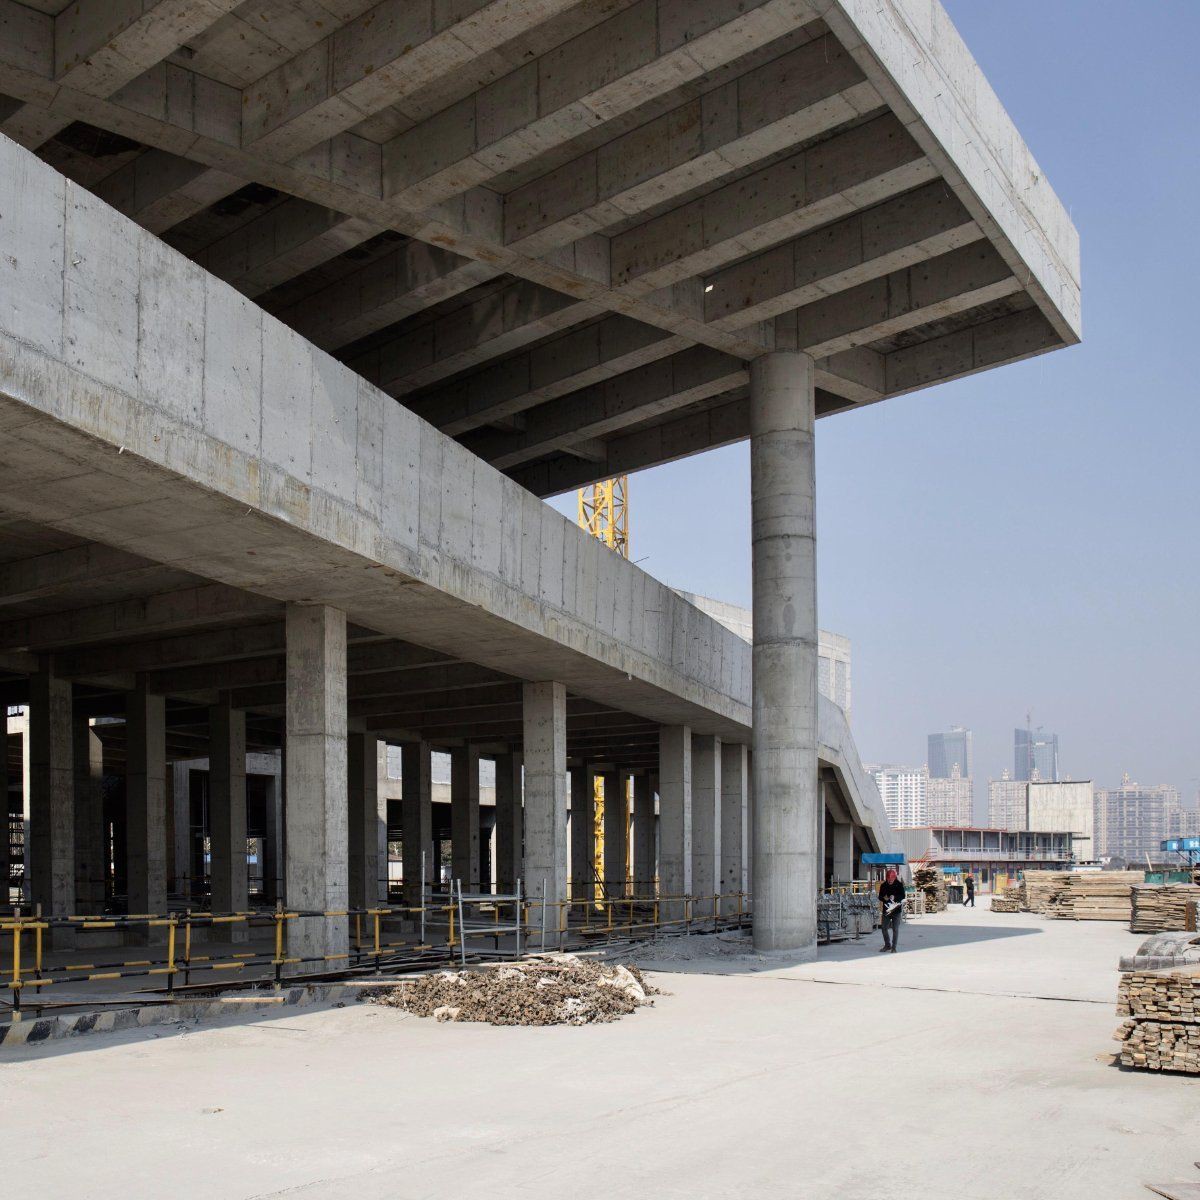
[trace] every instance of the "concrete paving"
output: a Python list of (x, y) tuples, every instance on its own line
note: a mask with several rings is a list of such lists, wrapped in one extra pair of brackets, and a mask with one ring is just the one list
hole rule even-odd
[[(669, 947), (658, 982), (669, 991), (655, 1007), (611, 1026), (552, 1029), (441, 1025), (370, 1006), (303, 1013), (240, 1025), (98, 1036), (13, 1055), (0, 1075), (1, 1145), (12, 1189), (96, 1197), (342, 1198), (402, 1200), (481, 1192), (491, 1196), (729, 1197), (959, 1197), (970, 1193), (1035, 1200), (1136, 1200), (1146, 1182), (1192, 1177), (1199, 1124), (1192, 1080), (1122, 1071), (1111, 1063), (1117, 955), (1140, 940), (1118, 926), (995, 914), (982, 909), (951, 912), (906, 924), (900, 955), (877, 956), (873, 939), (824, 950), (817, 963), (790, 968), (774, 960), (681, 961)], [(61, 1138), (63, 1114), (87, 1114)]]

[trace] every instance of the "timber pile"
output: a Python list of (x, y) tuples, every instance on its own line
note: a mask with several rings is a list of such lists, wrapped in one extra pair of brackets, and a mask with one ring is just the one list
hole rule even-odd
[(1063, 885), (1068, 876), (1066, 872), (1032, 871), (1024, 875), (1024, 889), (1027, 910), (1036, 913), (1044, 913), (1052, 897)]
[(1023, 911), (1024, 899), (1023, 892), (1017, 888), (1012, 888), (1004, 893), (993, 895), (990, 907), (992, 912), (1015, 913)]
[(1136, 971), (1123, 974), (1119, 987), (1117, 1012), (1128, 1018), (1115, 1032), (1114, 1038), (1122, 1043), (1120, 1055), (1122, 1065), (1140, 1069), (1200, 1074), (1200, 968), (1168, 971)]
[(1188, 916), (1187, 907), (1189, 900), (1194, 904), (1200, 893), (1200, 888), (1194, 884), (1136, 884), (1132, 890), (1132, 912), (1130, 924), (1131, 931), (1137, 933), (1153, 933), (1188, 929)]
[(1044, 914), (1055, 919), (1129, 921), (1131, 914), (1131, 894), (1133, 885), (1144, 878), (1140, 872), (1128, 871), (1068, 873), (1060, 886), (1051, 893)]
[(469, 971), (445, 971), (400, 981), (397, 985), (370, 991), (363, 999), (441, 1021), (485, 1022), (494, 1025), (580, 1025), (617, 1020), (641, 1006), (652, 1005), (657, 990), (648, 984), (636, 967), (604, 964), (566, 954)]
[(913, 886), (925, 896), (924, 913), (931, 914), (946, 910), (948, 903), (948, 893), (944, 875), (937, 867), (921, 866), (913, 870)]

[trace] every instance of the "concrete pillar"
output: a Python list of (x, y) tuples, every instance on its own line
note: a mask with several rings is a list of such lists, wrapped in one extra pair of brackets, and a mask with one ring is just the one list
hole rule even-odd
[(721, 847), (721, 773), (722, 759), (720, 739), (713, 736), (692, 734), (692, 890), (697, 897), (696, 915), (703, 918), (713, 914), (712, 898), (719, 891)]
[(478, 892), (480, 885), (480, 814), (479, 791), (479, 753), (470, 745), (451, 749), (451, 832), (453, 879), (460, 881), (464, 892)]
[[(208, 807), (209, 818), (211, 910), (215, 913), (242, 912), (248, 908), (246, 757), (246, 720), (244, 711), (232, 708), (226, 700), (209, 708), (210, 739)], [(246, 941), (248, 932), (245, 925), (224, 925), (213, 927), (214, 940)]]
[[(312, 911), (345, 910), (348, 898), (348, 789), (345, 613), (325, 606), (289, 604), (286, 613), (286, 719), (285, 794), (287, 907)], [(348, 952), (347, 922), (345, 918), (314, 918), (289, 921), (289, 955), (307, 958)], [(301, 971), (319, 969), (319, 964), (303, 964)]]
[(606, 895), (612, 898), (623, 898), (626, 894), (626, 869), (628, 856), (629, 806), (627, 782), (629, 772), (622, 770), (610, 770), (603, 773), (604, 805), (603, 837), (604, 841), (604, 878)]
[(129, 913), (162, 913), (166, 906), (166, 747), (165, 696), (149, 692), (141, 682), (126, 698), (126, 870)]
[(832, 824), (832, 843), (833, 881), (837, 883), (848, 883), (854, 880), (854, 833), (852, 824), (835, 821)]
[(595, 802), (594, 793), (596, 773), (588, 766), (572, 767), (570, 772), (571, 824), (571, 887), (572, 899), (586, 901), (594, 899), (596, 879), (595, 864)]
[[(495, 761), (496, 845), (495, 866), (498, 891), (502, 894), (513, 894), (517, 880), (523, 878), (523, 865), (522, 753), (516, 752), (497, 756)], [(529, 881), (524, 882), (525, 891), (529, 895)]]
[(263, 850), (263, 876), (264, 902), (273, 905), (284, 897), (283, 864), (282, 795), (282, 756), (277, 750), (274, 754), (275, 763), (273, 772), (267, 781), (265, 793), (265, 834)]
[(738, 901), (731, 893), (746, 891), (746, 877), (748, 797), (748, 754), (746, 745), (731, 743), (721, 743), (721, 793), (720, 890), (727, 895), (722, 902), (722, 911), (729, 915), (738, 911)]
[(172, 843), (168, 851), (168, 876), (174, 891), (189, 901), (192, 896), (191, 843), (191, 763), (187, 759), (172, 763), (170, 770), (172, 777), (171, 800), (174, 810), (174, 819), (172, 827)]
[(660, 811), (659, 816), (659, 895), (677, 898), (660, 905), (660, 914), (664, 920), (680, 920), (684, 915), (684, 905), (681, 897), (692, 894), (692, 766), (691, 729), (686, 726), (661, 726), (660, 731), (659, 778)]
[(80, 913), (97, 914), (103, 912), (108, 864), (103, 813), (103, 745), (87, 717), (76, 717), (73, 722), (73, 762), (75, 777), (75, 827), (76, 908)]
[(0, 715), (0, 823), (0, 885), (0, 904), (6, 909), (10, 903), (10, 885), (13, 864), (10, 856), (11, 850), (9, 777), (8, 772), (8, 719), (6, 715)]
[(379, 741), (374, 735), (351, 731), (348, 735), (348, 868), (349, 872), (348, 889), (350, 908), (376, 907), (386, 895), (386, 808), (381, 809), (381, 803), (386, 806), (386, 797), (379, 788)]
[[(55, 676), (51, 667), (43, 667), (30, 679), (29, 730), (30, 762), (30, 901), (47, 916), (71, 915), (75, 910), (74, 787), (73, 765), (72, 684)], [(65, 930), (55, 930), (52, 939), (55, 946), (71, 946), (71, 939)]]
[(751, 464), (753, 571), (753, 772), (756, 803), (754, 945), (759, 951), (784, 951), (807, 958), (816, 956), (818, 866), (817, 715), (817, 615), (814, 504), (814, 363), (807, 354), (775, 351), (751, 363)]
[(423, 877), (426, 890), (438, 881), (439, 875), (433, 840), (432, 815), (432, 750), (425, 742), (410, 742), (402, 745), (402, 844), (405, 903), (414, 906), (421, 903)]
[(640, 899), (652, 896), (656, 871), (655, 853), (656, 835), (656, 821), (651, 777), (647, 772), (633, 776), (633, 894)]
[[(524, 837), (524, 878), (530, 897), (544, 896), (549, 907), (545, 910), (544, 921), (549, 945), (550, 934), (557, 931), (560, 910), (558, 904), (567, 898), (567, 840), (566, 691), (564, 685), (552, 681), (523, 684)], [(543, 914), (535, 903), (530, 908), (531, 936), (543, 926)]]

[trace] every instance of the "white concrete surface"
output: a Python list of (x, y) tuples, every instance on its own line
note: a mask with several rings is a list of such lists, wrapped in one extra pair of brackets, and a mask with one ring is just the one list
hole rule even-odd
[[(1194, 1080), (1121, 1071), (1111, 1063), (1117, 955), (1138, 940), (1119, 926), (990, 913), (981, 907), (909, 923), (899, 956), (877, 956), (874, 941), (825, 951), (817, 964), (752, 973), (736, 962), (670, 962), (656, 980), (669, 991), (656, 1005), (612, 1026), (549, 1029), (443, 1025), (375, 1007), (314, 1011), (240, 1025), (87, 1038), (8, 1056), (0, 1078), (0, 1147), (13, 1191), (137, 1200), (141, 1197), (401, 1200), (471, 1194), (498, 1197), (806, 1198), (935, 1200), (972, 1195), (1029, 1200), (1138, 1200), (1145, 1182), (1192, 1177), (1200, 1119)], [(87, 1113), (62, 1137), (64, 1113)]]

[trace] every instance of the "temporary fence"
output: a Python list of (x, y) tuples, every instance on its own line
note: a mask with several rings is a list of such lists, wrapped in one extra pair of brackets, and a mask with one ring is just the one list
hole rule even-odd
[[(219, 913), (188, 910), (163, 914), (41, 916), (17, 911), (0, 921), (0, 932), (12, 953), (1, 987), (11, 992), (11, 1010), (18, 1020), (25, 992), (33, 990), (39, 999), (51, 987), (138, 978), (172, 993), (178, 988), (209, 987), (232, 976), (282, 982), (285, 974), (323, 975), (362, 968), (395, 968), (399, 962), (439, 961), (448, 957), (504, 957), (564, 947), (570, 937), (593, 943), (677, 933), (690, 934), (742, 926), (750, 916), (750, 894), (743, 891), (707, 895), (669, 894), (614, 896), (585, 906), (572, 899), (546, 900), (544, 882), (533, 899), (520, 880), (512, 894), (468, 892), (455, 880), (448, 897), (422, 896), (419, 904), (321, 910), (290, 909), (280, 903), (272, 910)], [(144, 937), (149, 953), (137, 959), (49, 962), (46, 941), (60, 930), (72, 935), (108, 931)], [(292, 935), (306, 932), (304, 922), (346, 922), (346, 951), (321, 954), (291, 953)], [(236, 950), (237, 931), (261, 931), (268, 945)], [(388, 920), (408, 920), (419, 938), (394, 939)], [(216, 930), (228, 930), (232, 948), (222, 954), (211, 936)], [(203, 932), (211, 935), (202, 944), (195, 935)], [(471, 948), (490, 940), (487, 950)]]

